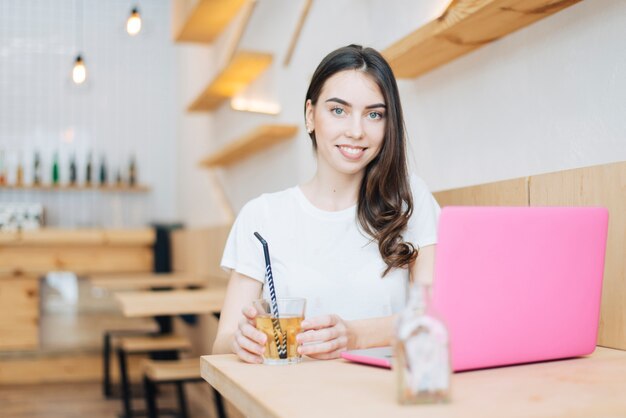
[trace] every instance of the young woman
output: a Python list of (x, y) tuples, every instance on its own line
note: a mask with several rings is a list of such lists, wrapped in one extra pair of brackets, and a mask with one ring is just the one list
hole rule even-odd
[(305, 123), (317, 157), (317, 171), (313, 178), (304, 184), (280, 192), (262, 195), (244, 205), (233, 226), (222, 258), (222, 267), (232, 270), (213, 353), (236, 353), (244, 362), (261, 363), (266, 335), (254, 328), (255, 309), (250, 305), (252, 300), (269, 296), (265, 285), (265, 267), (262, 246), (253, 234), (257, 230), (269, 244), (276, 293), (278, 297), (303, 297), (307, 299), (307, 310), (298, 339), (300, 353), (318, 359), (336, 359), (344, 350), (389, 345), (393, 335), (395, 315), (403, 308), (409, 283), (415, 280), (427, 283), (431, 281), (439, 207), (422, 180), (407, 173), (405, 130), (397, 85), (391, 69), (382, 56), (373, 49), (352, 45), (336, 50), (324, 58), (314, 73), (306, 96)]

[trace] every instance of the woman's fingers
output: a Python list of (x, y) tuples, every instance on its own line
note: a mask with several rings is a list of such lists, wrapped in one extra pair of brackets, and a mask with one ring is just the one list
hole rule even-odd
[(340, 336), (339, 330), (335, 327), (331, 328), (327, 328), (319, 330), (312, 330), (308, 331), (298, 334), (296, 338), (298, 343), (301, 344), (317, 342), (322, 342), (331, 340), (336, 338)]
[(336, 351), (345, 351), (347, 348), (347, 337), (343, 336), (328, 341), (312, 344), (302, 345), (298, 347), (298, 352), (303, 355), (307, 355), (313, 357), (317, 354), (332, 353)]
[(301, 327), (303, 331), (312, 330), (322, 329), (332, 327), (336, 325), (340, 322), (338, 315), (324, 315), (319, 317), (308, 318), (301, 323)]
[(257, 314), (257, 313), (256, 309), (252, 306), (247, 306), (242, 309), (242, 312), (245, 317), (248, 321), (252, 321), (256, 318)]
[(267, 335), (262, 332), (258, 330), (253, 326), (246, 321), (244, 319), (239, 326), (239, 330), (243, 336), (248, 338), (261, 345), (263, 345), (266, 343)]

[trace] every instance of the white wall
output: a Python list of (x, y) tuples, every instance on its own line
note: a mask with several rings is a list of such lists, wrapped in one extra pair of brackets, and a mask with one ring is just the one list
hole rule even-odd
[[(626, 159), (626, 2), (619, 0), (587, 0), (573, 6), (414, 80), (399, 81), (411, 149), (412, 166), (434, 190), (438, 190)], [(275, 64), (244, 92), (249, 97), (279, 102), (283, 109), (279, 116), (257, 115), (232, 111), (227, 104), (205, 117), (213, 122), (212, 132), (196, 136), (204, 148), (215, 149), (264, 122), (294, 123), (302, 127), (295, 140), (278, 146), (218, 172), (235, 210), (260, 193), (282, 189), (306, 180), (315, 171), (310, 142), (303, 128), (303, 101), (310, 77), (323, 56), (338, 47), (351, 43), (360, 43), (382, 49), (439, 13), (449, 1), (315, 0), (302, 32), (290, 65), (285, 68), (282, 63), (303, 1), (259, 0), (240, 47), (272, 52)], [(218, 223), (225, 218), (224, 213), (209, 212), (210, 203), (205, 205), (207, 212), (193, 218), (196, 225)], [(219, 56), (230, 35), (226, 33), (213, 47)], [(196, 191), (211, 199), (204, 189)], [(182, 184), (195, 181), (187, 177)]]
[[(132, 152), (137, 155), (139, 182), (152, 188), (148, 194), (81, 192), (8, 191), (0, 189), (0, 202), (42, 202), (46, 208), (49, 224), (53, 226), (99, 226), (120, 227), (144, 225), (150, 221), (176, 219), (178, 215), (175, 197), (177, 155), (175, 114), (179, 110), (176, 95), (176, 53), (170, 35), (170, 0), (155, 0), (145, 3), (141, 9), (144, 25), (142, 32), (132, 39), (125, 31), (125, 22), (130, 12), (131, 2), (124, 0), (1, 0), (0, 5), (0, 149), (6, 151), (10, 182), (14, 181), (18, 157), (21, 151), (26, 169), (26, 181), (30, 183), (32, 176), (32, 160), (35, 149), (40, 152), (43, 159), (44, 182), (50, 182), (52, 158), (55, 151), (60, 152), (61, 182), (66, 183), (69, 177), (69, 158), (73, 154), (77, 155), (80, 181), (84, 178), (86, 154), (92, 150), (98, 166), (101, 154), (106, 155), (110, 179), (120, 166), (126, 171)], [(71, 70), (81, 39), (88, 75), (86, 85), (76, 86), (70, 80)], [(77, 11), (81, 3), (83, 11), (83, 24), (77, 26)]]

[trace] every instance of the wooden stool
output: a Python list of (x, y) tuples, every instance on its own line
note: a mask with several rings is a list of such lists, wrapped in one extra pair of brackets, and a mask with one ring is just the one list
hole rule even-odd
[(131, 354), (140, 354), (171, 353), (172, 358), (178, 358), (179, 351), (191, 349), (191, 343), (187, 338), (175, 335), (153, 335), (151, 336), (137, 336), (121, 337), (117, 349), (117, 353), (120, 370), (120, 378), (122, 390), (122, 395), (123, 413), (126, 418), (131, 418), (133, 412), (131, 406), (131, 400), (132, 396), (128, 374), (127, 356)]
[[(176, 384), (179, 408), (179, 416), (183, 418), (187, 418), (188, 414), (183, 384), (189, 382), (198, 382), (203, 381), (200, 374), (200, 365), (199, 358), (193, 358), (191, 359), (169, 361), (165, 360), (159, 361), (146, 361), (143, 368), (144, 374), (145, 399), (149, 418), (158, 418), (158, 411), (156, 399), (156, 385), (170, 383)], [(226, 418), (225, 412), (221, 396), (218, 392), (214, 390), (214, 400), (218, 418)]]
[(105, 398), (112, 398), (113, 394), (111, 382), (111, 372), (110, 359), (112, 346), (112, 340), (114, 337), (144, 335), (149, 335), (155, 333), (157, 330), (156, 323), (152, 323), (153, 326), (139, 329), (117, 329), (104, 331), (103, 338), (103, 374), (102, 387)]

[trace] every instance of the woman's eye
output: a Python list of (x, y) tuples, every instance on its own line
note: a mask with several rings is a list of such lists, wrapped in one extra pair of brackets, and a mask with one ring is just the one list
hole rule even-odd
[(383, 118), (383, 114), (379, 112), (370, 112), (368, 115), (369, 118), (372, 119), (381, 119)]
[(344, 113), (344, 109), (337, 107), (336, 107), (332, 109), (331, 112), (336, 115), (342, 115)]

